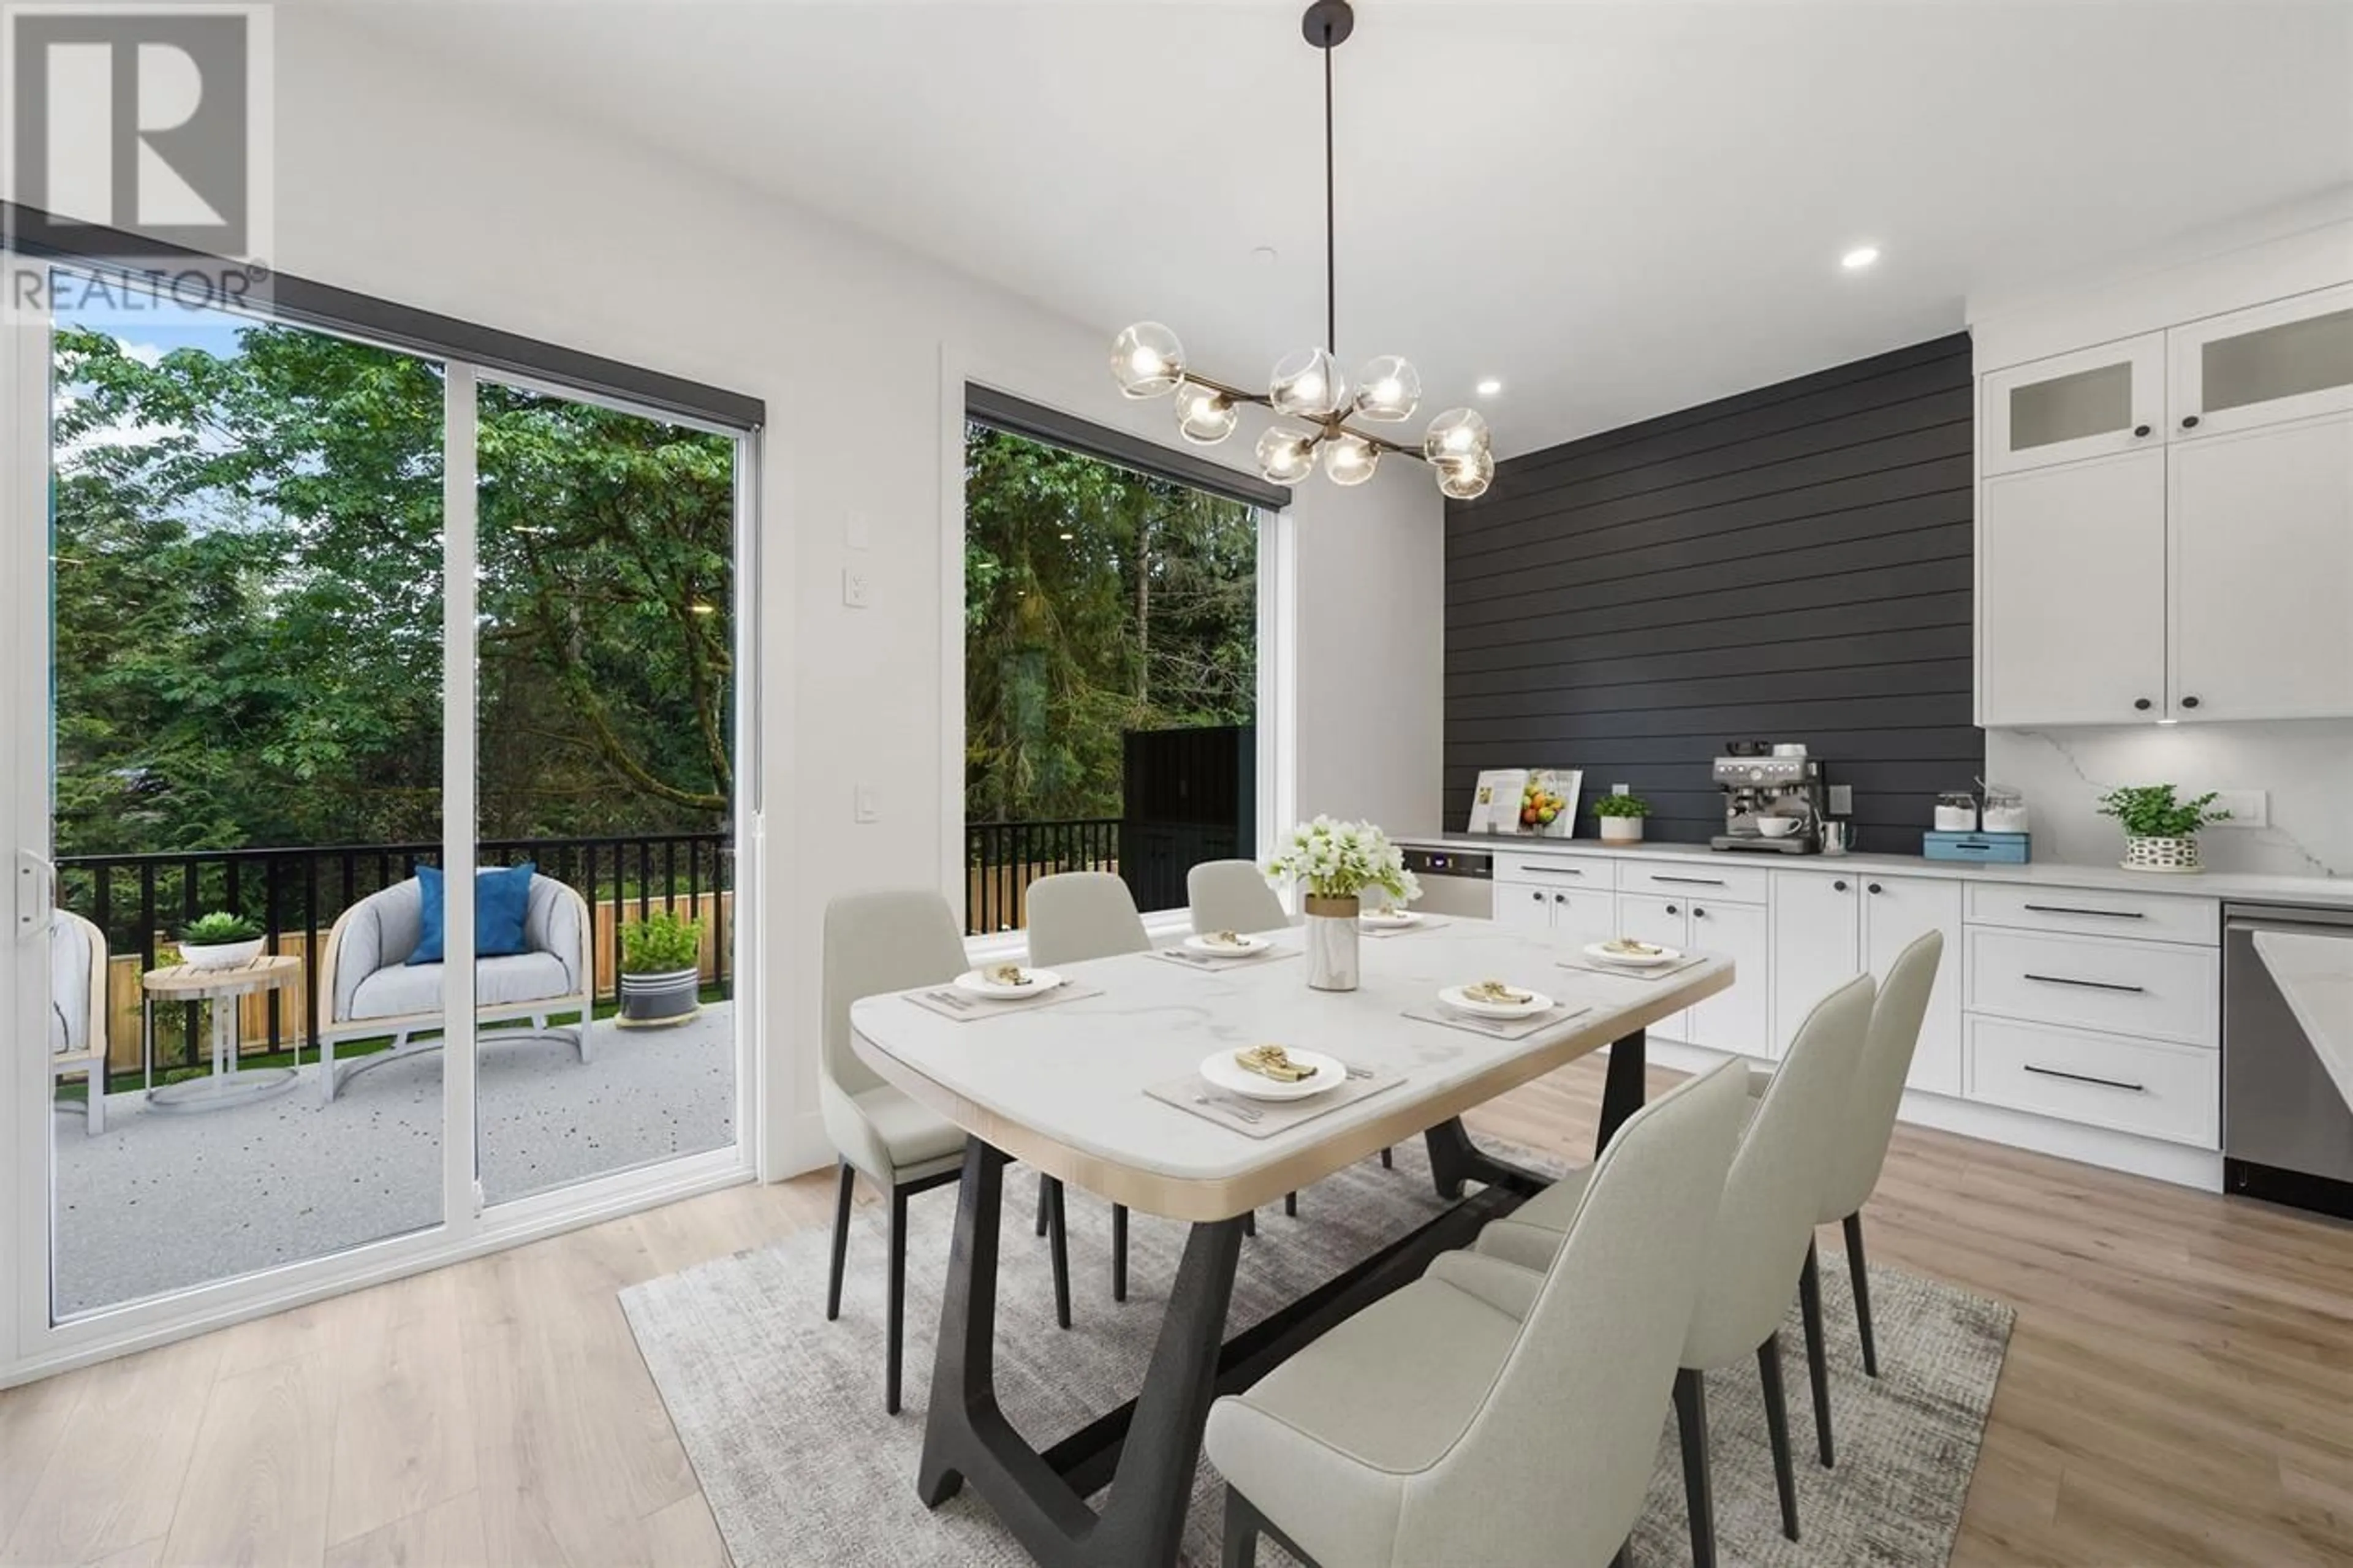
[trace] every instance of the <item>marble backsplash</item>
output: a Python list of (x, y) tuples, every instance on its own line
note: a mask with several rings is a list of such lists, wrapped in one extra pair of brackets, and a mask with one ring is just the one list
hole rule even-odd
[(2118, 826), (2094, 810), (2097, 796), (2116, 786), (2171, 783), (2192, 795), (2212, 789), (2267, 791), (2268, 826), (2257, 828), (2216, 826), (2200, 835), (2203, 857), (2213, 869), (2256, 874), (2353, 876), (2353, 721), (2327, 721), (1987, 731), (1988, 779), (2023, 791), (2031, 810), (2035, 859), (2096, 864), (2119, 859), (2123, 846)]

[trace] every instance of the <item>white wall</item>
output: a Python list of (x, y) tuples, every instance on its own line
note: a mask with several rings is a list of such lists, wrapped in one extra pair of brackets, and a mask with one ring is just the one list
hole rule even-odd
[(1987, 731), (1988, 779), (2024, 790), (2031, 810), (2036, 859), (2093, 864), (2116, 860), (2123, 851), (2120, 828), (2094, 809), (2097, 797), (2113, 787), (2172, 783), (2190, 795), (2214, 789), (2268, 791), (2268, 827), (2212, 827), (2200, 835), (2201, 855), (2215, 869), (2267, 874), (2353, 876), (2353, 721), (2126, 726), (2052, 730), (1993, 730)]
[[(952, 738), (962, 693), (943, 689), (943, 531), (959, 530), (943, 378), (968, 365), (1022, 395), (1168, 440), (1168, 407), (1125, 405), (1109, 387), (1104, 334), (830, 223), (636, 149), (624, 135), (556, 118), (529, 102), (529, 83), (472, 79), (459, 62), (423, 59), (343, 16), (281, 5), (277, 37), (277, 261), (285, 271), (723, 386), (766, 400), (759, 603), (765, 925), (753, 955), (767, 992), (762, 1031), (771, 1176), (828, 1160), (814, 1115), (821, 910), (837, 892), (878, 885), (936, 884), (950, 854), (942, 795), (959, 787), (962, 757)], [(1297, 511), (1307, 570), (1334, 574), (1332, 612), (1320, 581), (1308, 595), (1295, 672), (1316, 719), (1303, 745), (1317, 791), (1401, 824), (1436, 798), (1441, 507), (1426, 473), (1413, 472), (1342, 498), (1304, 490)], [(872, 585), (871, 608), (842, 607), (839, 574), (854, 559)], [(1398, 649), (1373, 655), (1384, 679), (1357, 680), (1370, 632), (1397, 627)], [(880, 789), (881, 820), (852, 825), (855, 783)], [(844, 542), (850, 519), (863, 519), (870, 548), (854, 556)]]

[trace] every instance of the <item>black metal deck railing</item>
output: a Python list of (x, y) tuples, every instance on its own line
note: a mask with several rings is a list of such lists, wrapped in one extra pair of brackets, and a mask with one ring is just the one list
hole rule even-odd
[(1113, 871), (1127, 882), (1139, 910), (1147, 912), (1182, 907), (1187, 900), (1187, 876), (1196, 863), (1237, 855), (1240, 831), (1232, 825), (1162, 822), (1112, 817), (968, 825), (966, 831), (966, 933), (982, 934), (1023, 929), (1027, 926), (1026, 898), (1029, 884), (1047, 875), (1077, 870)]

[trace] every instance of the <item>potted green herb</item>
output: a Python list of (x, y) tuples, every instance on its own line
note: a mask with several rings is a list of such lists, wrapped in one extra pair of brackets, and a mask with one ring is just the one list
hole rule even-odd
[(259, 956), (265, 942), (262, 926), (248, 918), (227, 911), (210, 911), (188, 922), (182, 930), (180, 942), (181, 961), (193, 968), (210, 969), (236, 967)]
[(699, 1013), (701, 922), (661, 910), (622, 926), (619, 997), (621, 1021), (629, 1025), (681, 1024)]
[(1595, 804), (1594, 810), (1599, 823), (1600, 839), (1607, 843), (1636, 843), (1642, 838), (1642, 819), (1652, 813), (1653, 807), (1642, 797), (1630, 794), (1611, 794), (1601, 797)]
[(2195, 834), (2205, 826), (2229, 819), (2229, 812), (2209, 809), (2217, 796), (2213, 792), (2185, 802), (2177, 799), (2177, 785), (2161, 784), (2115, 788), (2101, 799), (2099, 812), (2118, 818), (2126, 836), (2126, 853), (2121, 866), (2129, 870), (2171, 873), (2194, 873), (2202, 869)]

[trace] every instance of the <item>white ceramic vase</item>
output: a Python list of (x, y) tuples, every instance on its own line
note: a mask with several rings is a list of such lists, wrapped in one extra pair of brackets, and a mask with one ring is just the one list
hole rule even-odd
[(1602, 816), (1599, 818), (1600, 840), (1607, 843), (1627, 844), (1640, 842), (1642, 837), (1642, 818), (1631, 816)]
[(1322, 991), (1343, 992), (1356, 990), (1359, 983), (1359, 928), (1360, 900), (1355, 897), (1324, 897), (1310, 895), (1303, 900), (1305, 945), (1309, 987)]

